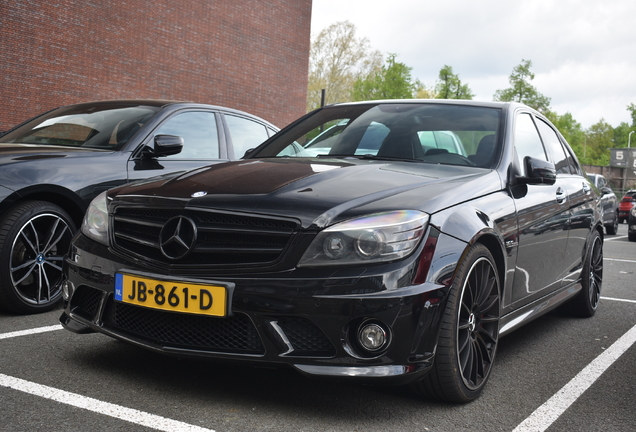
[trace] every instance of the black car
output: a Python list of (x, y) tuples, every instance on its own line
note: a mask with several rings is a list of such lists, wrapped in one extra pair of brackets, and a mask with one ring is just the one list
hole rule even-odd
[(609, 183), (602, 174), (588, 174), (588, 177), (592, 184), (598, 189), (600, 197), (602, 212), (602, 217), (607, 235), (615, 235), (618, 230), (619, 221), (618, 210), (618, 200)]
[(636, 207), (632, 207), (632, 208), (629, 213), (629, 216), (627, 220), (628, 226), (628, 237), (629, 241), (636, 241)]
[(62, 298), (60, 285), (63, 257), (90, 201), (106, 189), (132, 181), (240, 158), (248, 148), (257, 147), (278, 129), (253, 115), (232, 109), (200, 104), (152, 100), (94, 102), (60, 107), (37, 117), (9, 131), (0, 138), (0, 309), (18, 313), (33, 313), (51, 309)]
[[(214, 165), (169, 178), (120, 187), (101, 194), (92, 203), (64, 263), (64, 312), (60, 319), (66, 329), (79, 333), (96, 331), (164, 354), (288, 366), (310, 376), (357, 379), (376, 384), (410, 384), (419, 394), (462, 403), (477, 398), (489, 378), (500, 337), (560, 305), (577, 315), (589, 317), (598, 309), (603, 270), (603, 229), (599, 199), (566, 142), (544, 116), (521, 104), (462, 101), (397, 101), (341, 104), (318, 109), (290, 125), (239, 161)], [(330, 127), (347, 123), (323, 145), (324, 153), (305, 152), (304, 146)], [(461, 146), (431, 146), (431, 131), (461, 140)]]

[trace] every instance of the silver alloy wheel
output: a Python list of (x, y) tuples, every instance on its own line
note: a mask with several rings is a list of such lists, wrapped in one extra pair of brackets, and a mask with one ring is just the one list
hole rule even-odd
[(58, 215), (50, 213), (41, 213), (26, 221), (13, 241), (10, 257), (10, 277), (16, 293), (25, 303), (36, 305), (48, 304), (58, 300), (61, 294), (62, 261), (73, 234), (71, 229), (65, 220)]

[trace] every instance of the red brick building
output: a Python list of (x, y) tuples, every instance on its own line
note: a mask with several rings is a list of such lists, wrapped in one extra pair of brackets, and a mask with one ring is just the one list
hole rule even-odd
[(56, 0), (13, 0), (0, 2), (0, 131), (5, 130), (41, 112), (60, 105), (93, 100), (125, 98), (159, 98), (207, 103), (232, 107), (256, 114), (282, 127), (305, 112), (310, 34), (311, 0), (160, 0), (153, 2), (141, 0), (114, 1)]

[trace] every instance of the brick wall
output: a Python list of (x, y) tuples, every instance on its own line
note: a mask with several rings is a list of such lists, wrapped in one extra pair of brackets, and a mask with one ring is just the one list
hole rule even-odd
[(311, 12), (311, 0), (159, 0), (152, 2), (141, 0), (112, 1), (108, 0), (13, 0), (0, 2), (0, 129), (5, 130), (43, 111), (65, 104), (94, 100), (125, 98), (159, 98), (207, 103), (232, 107), (256, 114), (282, 127), (305, 112)]

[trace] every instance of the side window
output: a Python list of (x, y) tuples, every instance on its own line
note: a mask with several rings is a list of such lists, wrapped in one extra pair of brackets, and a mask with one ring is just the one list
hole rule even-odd
[(219, 143), (215, 117), (214, 113), (208, 112), (186, 112), (177, 115), (169, 119), (156, 130), (155, 135), (161, 134), (181, 136), (184, 140), (184, 146), (182, 152), (168, 157), (174, 159), (219, 159)]
[(557, 173), (569, 174), (570, 172), (566, 154), (558, 137), (554, 130), (546, 123), (542, 119), (537, 119), (537, 125), (543, 138), (545, 144), (555, 165)]
[(582, 171), (575, 158), (573, 157), (571, 149), (566, 145), (564, 144), (567, 160), (569, 167), (570, 171), (572, 174), (576, 174), (582, 176), (584, 175)]
[(606, 187), (606, 182), (604, 178), (605, 177), (599, 176), (598, 179), (598, 185), (597, 185), (599, 189), (605, 187)]
[(524, 113), (519, 115), (516, 121), (514, 137), (515, 141), (515, 147), (517, 152), (519, 165), (525, 172), (524, 158), (527, 156), (547, 161), (547, 158), (537, 130), (531, 117), (529, 114)]
[(269, 138), (266, 127), (263, 125), (254, 121), (241, 117), (230, 115), (225, 115), (225, 119), (229, 130), (229, 134), (233, 145), (235, 158), (239, 158), (243, 157), (246, 151), (256, 147)]

